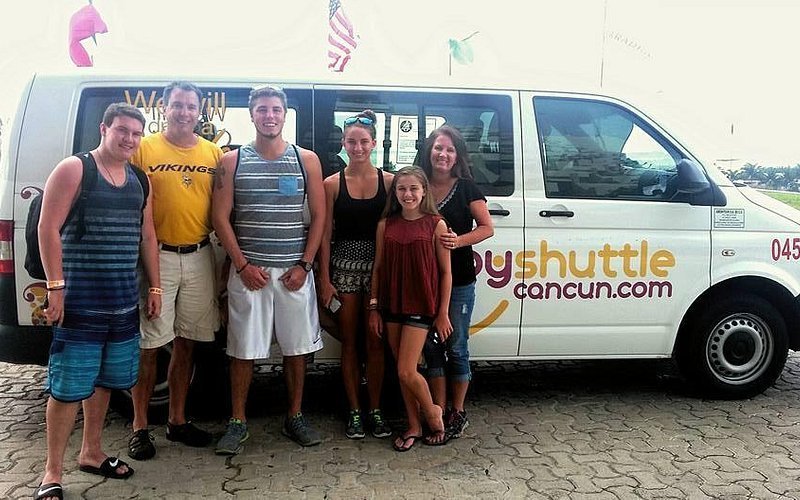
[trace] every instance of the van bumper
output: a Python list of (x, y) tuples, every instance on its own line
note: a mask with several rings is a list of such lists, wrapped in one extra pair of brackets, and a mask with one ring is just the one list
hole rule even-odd
[(0, 324), (0, 362), (19, 364), (34, 364), (43, 365), (47, 364), (52, 336), (52, 326), (21, 326)]

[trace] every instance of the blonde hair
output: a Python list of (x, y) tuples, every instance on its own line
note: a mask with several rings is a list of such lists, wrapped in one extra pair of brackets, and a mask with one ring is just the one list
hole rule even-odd
[(408, 166), (400, 169), (394, 175), (386, 205), (382, 217), (385, 218), (399, 213), (403, 210), (397, 199), (396, 192), (396, 186), (400, 178), (411, 176), (416, 177), (420, 182), (423, 188), (424, 192), (423, 198), (420, 204), (420, 211), (425, 214), (434, 215), (439, 215), (439, 213), (433, 199), (430, 195), (429, 184), (428, 179), (423, 170), (417, 166)]

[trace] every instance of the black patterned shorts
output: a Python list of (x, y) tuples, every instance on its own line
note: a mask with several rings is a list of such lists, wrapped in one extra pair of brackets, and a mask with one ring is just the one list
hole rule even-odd
[(339, 293), (361, 293), (366, 294), (370, 293), (371, 277), (375, 251), (375, 243), (371, 241), (336, 241), (333, 245), (331, 259), (331, 279), (333, 285)]

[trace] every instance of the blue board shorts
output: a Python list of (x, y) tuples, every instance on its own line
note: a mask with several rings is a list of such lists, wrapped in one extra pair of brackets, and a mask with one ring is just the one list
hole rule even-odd
[(65, 311), (63, 323), (53, 327), (53, 339), (50, 350), (46, 391), (55, 399), (62, 402), (77, 402), (89, 398), (97, 387), (112, 389), (129, 389), (135, 385), (138, 379), (140, 331), (138, 307), (129, 310), (109, 312), (91, 311)]

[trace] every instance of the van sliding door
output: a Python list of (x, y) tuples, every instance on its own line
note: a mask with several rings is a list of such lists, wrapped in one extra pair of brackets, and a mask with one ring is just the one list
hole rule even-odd
[(365, 109), (372, 109), (377, 117), (377, 146), (372, 154), (373, 164), (389, 172), (418, 162), (424, 140), (436, 127), (447, 124), (457, 128), (464, 136), (472, 164), (472, 171), (476, 182), (486, 197), (495, 227), (495, 236), (473, 248), (477, 272), (476, 303), (472, 318), (470, 346), (471, 356), (476, 359), (497, 359), (516, 356), (519, 348), (519, 324), (522, 302), (512, 299), (512, 256), (521, 252), (524, 215), (523, 208), (519, 145), (515, 143), (513, 130), (518, 130), (517, 94), (512, 93), (380, 88), (376, 87), (346, 88), (318, 85), (314, 89), (315, 147), (327, 175), (334, 173), (347, 163), (347, 155), (341, 145), (343, 121)]

